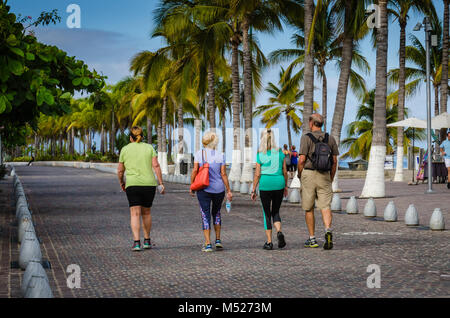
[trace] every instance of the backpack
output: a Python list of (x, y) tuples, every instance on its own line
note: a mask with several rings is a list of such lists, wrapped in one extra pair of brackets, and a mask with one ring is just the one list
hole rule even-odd
[(326, 133), (322, 141), (318, 139), (312, 134), (308, 132), (307, 136), (312, 140), (315, 145), (315, 149), (312, 155), (312, 158), (307, 157), (312, 163), (314, 170), (323, 171), (321, 172), (327, 171), (331, 171), (333, 163), (332, 151), (328, 143), (329, 137), (328, 133)]

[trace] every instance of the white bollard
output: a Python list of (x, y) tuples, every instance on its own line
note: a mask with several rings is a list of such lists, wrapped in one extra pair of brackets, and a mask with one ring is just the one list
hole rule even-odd
[(430, 220), (430, 229), (433, 230), (444, 230), (445, 228), (445, 224), (443, 215), (441, 210), (439, 209), (441, 208), (436, 208), (433, 212), (431, 217)]
[(377, 212), (375, 203), (373, 198), (369, 198), (364, 208), (364, 216), (367, 217), (375, 217), (377, 216)]
[(29, 283), (26, 290), (24, 297), (27, 298), (53, 298), (53, 294), (50, 287), (48, 280), (45, 276), (39, 275), (33, 275), (30, 279)]
[(23, 296), (25, 296), (26, 291), (29, 284), (32, 276), (43, 276), (48, 282), (48, 277), (40, 261), (38, 260), (30, 260), (30, 261), (27, 266), (22, 279), (21, 291)]
[(240, 183), (239, 181), (235, 181), (233, 185), (233, 187), (232, 191), (236, 192), (240, 192)]
[(405, 213), (405, 224), (408, 226), (415, 226), (419, 225), (419, 221), (418, 212), (414, 205), (412, 204), (411, 203)]
[(249, 189), (248, 188), (248, 184), (246, 182), (242, 182), (244, 183), (241, 183), (240, 189), (240, 193), (243, 194), (248, 194)]
[(398, 217), (398, 215), (397, 210), (393, 201), (390, 201), (386, 207), (384, 211), (384, 220), (388, 222), (396, 222)]
[(20, 246), (19, 263), (21, 269), (25, 270), (30, 260), (35, 260), (42, 261), (42, 256), (40, 246), (35, 233), (31, 231), (27, 231), (24, 236), (24, 237)]
[(18, 231), (18, 242), (21, 243), (27, 231), (31, 231), (35, 232), (31, 217), (25, 216), (19, 220)]
[(348, 202), (347, 203), (346, 210), (347, 214), (358, 214), (359, 211), (358, 208), (357, 200), (355, 196), (351, 196)]
[(288, 197), (288, 202), (291, 203), (299, 203), (300, 201), (300, 196), (299, 189), (297, 188), (293, 188), (289, 194)]
[(340, 197), (338, 193), (334, 193), (333, 196), (331, 204), (331, 208), (332, 212), (338, 212), (342, 211), (342, 205)]

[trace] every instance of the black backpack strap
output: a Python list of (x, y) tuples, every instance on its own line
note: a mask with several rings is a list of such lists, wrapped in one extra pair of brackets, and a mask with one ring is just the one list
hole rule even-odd
[(307, 136), (312, 140), (314, 144), (316, 144), (320, 141), (311, 133), (308, 133)]
[(327, 133), (326, 132), (323, 140), (323, 144), (324, 143), (328, 144), (329, 138), (329, 134)]

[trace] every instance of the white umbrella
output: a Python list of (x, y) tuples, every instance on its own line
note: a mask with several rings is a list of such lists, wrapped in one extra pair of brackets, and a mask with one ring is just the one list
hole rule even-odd
[(416, 118), (412, 117), (404, 120), (393, 123), (387, 125), (387, 127), (404, 127), (421, 128), (425, 129), (427, 128), (427, 124), (426, 121)]
[(445, 112), (433, 118), (432, 119), (432, 127), (435, 129), (450, 128), (450, 114), (447, 112)]
[[(393, 123), (387, 125), (387, 127), (409, 127), (413, 128), (413, 150), (414, 148), (415, 132), (415, 128), (419, 128), (426, 129), (427, 127), (427, 122), (423, 120), (412, 117), (404, 120)], [(413, 164), (413, 170), (412, 183), (414, 183), (414, 176), (415, 170)]]

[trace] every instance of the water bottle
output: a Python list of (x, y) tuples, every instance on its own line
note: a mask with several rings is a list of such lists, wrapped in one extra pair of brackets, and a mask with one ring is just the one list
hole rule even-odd
[(157, 188), (158, 192), (161, 194), (163, 190), (163, 188), (160, 184)]
[(226, 202), (226, 210), (228, 214), (231, 210), (231, 203), (228, 199)]

